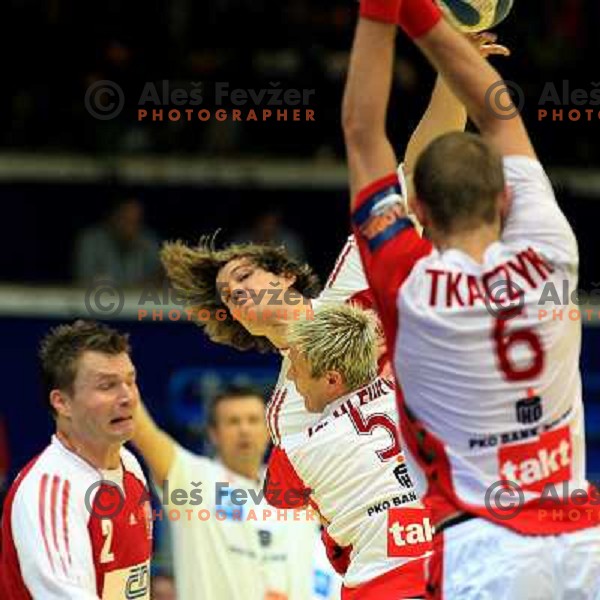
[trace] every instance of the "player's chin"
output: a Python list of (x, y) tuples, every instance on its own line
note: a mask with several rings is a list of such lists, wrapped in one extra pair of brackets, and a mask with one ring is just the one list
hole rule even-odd
[(111, 436), (122, 441), (127, 441), (133, 437), (135, 430), (135, 423), (133, 417), (127, 417), (129, 418), (114, 419), (109, 422), (108, 428)]
[(248, 448), (237, 448), (237, 456), (241, 459), (250, 463), (259, 462), (264, 454), (264, 452), (259, 452), (255, 446)]
[(264, 315), (264, 311), (259, 307), (252, 307), (238, 313), (236, 319), (251, 335), (263, 335), (273, 321), (270, 317)]
[(244, 316), (247, 323), (255, 327), (265, 329), (275, 324), (283, 322), (295, 317), (294, 309), (299, 312), (296, 306), (290, 308), (283, 303), (277, 305), (263, 300), (262, 304), (254, 304), (247, 307)]

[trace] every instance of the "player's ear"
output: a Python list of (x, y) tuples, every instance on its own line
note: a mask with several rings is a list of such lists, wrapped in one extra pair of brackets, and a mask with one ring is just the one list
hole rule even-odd
[(284, 280), (285, 287), (286, 289), (293, 286), (297, 280), (297, 276), (295, 274), (288, 272), (289, 273), (284, 273), (279, 277)]
[(72, 410), (71, 403), (67, 396), (59, 389), (53, 389), (50, 393), (49, 398), (50, 404), (54, 410), (57, 416), (61, 416), (66, 418), (70, 418), (72, 414)]
[(425, 206), (415, 194), (409, 201), (409, 210), (414, 213), (418, 221), (423, 228), (430, 227), (431, 225), (430, 220), (428, 217), (428, 212)]
[(327, 371), (326, 375), (325, 375), (327, 382), (330, 386), (344, 386), (344, 379), (340, 372), (336, 371)]
[(506, 185), (504, 189), (500, 195), (498, 200), (499, 204), (500, 215), (502, 223), (504, 224), (509, 215), (512, 203), (512, 194), (510, 189)]

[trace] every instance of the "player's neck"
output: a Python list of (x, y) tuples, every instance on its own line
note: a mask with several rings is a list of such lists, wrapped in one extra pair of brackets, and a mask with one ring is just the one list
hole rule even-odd
[(65, 429), (58, 428), (56, 434), (60, 442), (70, 451), (76, 454), (91, 466), (97, 469), (102, 469), (106, 470), (119, 468), (120, 462), (120, 451), (122, 444), (118, 443), (109, 445), (95, 443)]
[(478, 263), (483, 263), (485, 252), (489, 246), (500, 239), (500, 228), (495, 224), (490, 225), (483, 225), (476, 229), (444, 236), (433, 240), (435, 245), (440, 252), (453, 249), (460, 250), (469, 256)]

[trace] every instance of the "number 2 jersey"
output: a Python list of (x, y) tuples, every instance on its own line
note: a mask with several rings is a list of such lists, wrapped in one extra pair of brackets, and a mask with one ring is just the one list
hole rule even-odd
[[(152, 545), (152, 516), (146, 482), (138, 462), (130, 452), (121, 448), (121, 469), (101, 473), (64, 446), (57, 438), (53, 437), (50, 445), (22, 470), (10, 488), (4, 505), (0, 565), (0, 596), (12, 600), (38, 599), (43, 600), (113, 600), (117, 598), (148, 599), (150, 586), (149, 568)], [(121, 491), (115, 488), (111, 481), (118, 485)]]
[[(406, 444), (428, 475), (431, 487), (456, 508), (497, 522), (522, 533), (551, 534), (593, 526), (599, 522), (600, 497), (586, 482), (582, 394), (579, 367), (581, 320), (573, 303), (562, 303), (565, 287), (572, 292), (577, 287), (578, 253), (575, 236), (555, 201), (553, 190), (539, 162), (523, 156), (505, 157), (504, 172), (512, 203), (500, 240), (489, 245), (480, 264), (458, 249), (439, 251), (416, 233), (410, 220), (404, 216), (400, 200), (404, 194), (393, 175), (374, 183), (360, 193), (352, 219), (363, 262), (383, 326), (399, 384), (400, 424)], [(572, 501), (570, 493), (582, 489), (589, 497)]]
[(308, 504), (318, 511), (325, 526), (323, 540), (332, 564), (344, 577), (344, 585), (352, 589), (394, 572), (401, 583), (402, 588), (394, 587), (395, 597), (419, 597), (424, 591), (424, 561), (432, 549), (433, 530), (428, 511), (422, 505), (398, 439), (394, 384), (383, 378), (378, 378), (368, 385), (329, 404), (316, 422), (305, 431), (286, 437), (272, 452), (265, 482), (265, 498), (278, 508), (293, 508)]

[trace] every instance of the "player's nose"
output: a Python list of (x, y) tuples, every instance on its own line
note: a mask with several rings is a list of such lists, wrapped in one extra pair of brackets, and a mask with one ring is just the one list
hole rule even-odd
[(133, 385), (131, 386), (124, 382), (120, 387), (118, 399), (120, 404), (131, 404), (135, 401), (136, 397), (136, 392)]

